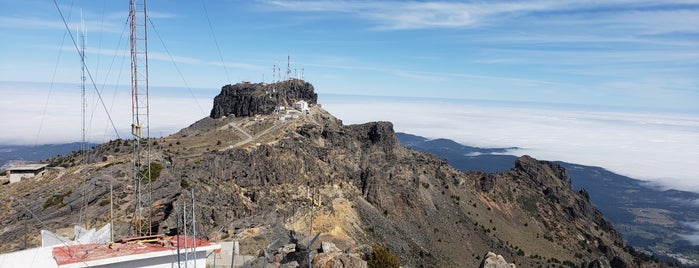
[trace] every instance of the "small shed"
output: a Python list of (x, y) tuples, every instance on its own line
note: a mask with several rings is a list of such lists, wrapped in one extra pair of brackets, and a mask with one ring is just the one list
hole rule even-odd
[(9, 179), (10, 183), (18, 182), (26, 178), (32, 178), (41, 175), (45, 171), (48, 164), (27, 164), (21, 165), (11, 167), (6, 169)]

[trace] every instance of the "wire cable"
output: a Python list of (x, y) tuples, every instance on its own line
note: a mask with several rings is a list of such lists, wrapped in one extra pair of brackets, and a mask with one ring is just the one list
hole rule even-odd
[[(117, 138), (120, 138), (116, 127), (102, 99), (101, 94), (97, 87), (93, 77), (87, 65), (84, 65), (89, 78), (94, 90), (97, 94), (101, 104), (115, 132)], [(78, 44), (69, 27), (67, 21), (64, 16), (56, 0), (53, 1), (58, 11), (66, 29), (67, 30), (77, 52), (80, 54), (80, 50)]]
[(217, 49), (220, 60), (226, 74), (228, 80), (228, 84), (231, 84), (231, 80), (221, 52), (220, 46), (219, 45), (211, 22), (209, 16), (208, 12), (206, 8), (205, 2), (206, 1), (202, 0), (202, 6), (204, 10), (207, 19), (208, 25), (212, 35), (215, 44)]
[[(19, 203), (21, 207), (29, 213), (32, 217), (32, 218), (36, 219), (43, 228), (47, 230), (49, 229), (47, 225), (47, 224), (25, 205), (25, 202), (11, 193), (8, 192), (10, 201), (15, 200)], [(57, 240), (61, 242), (65, 247), (69, 247), (69, 245), (64, 241), (56, 234), (52, 232), (50, 233), (53, 234)], [(84, 267), (89, 267), (89, 265), (84, 261), (80, 261), (86, 266)]]
[(206, 114), (201, 106), (183, 75), (180, 69), (174, 60), (174, 59), (164, 42), (152, 21), (148, 16), (148, 20), (151, 25), (152, 30), (153, 29), (169, 57), (175, 68), (180, 77), (200, 110), (205, 117), (207, 115)]
[[(37, 146), (38, 144), (43, 125), (46, 115), (48, 105), (52, 92), (58, 67), (61, 57), (66, 36), (66, 32), (70, 32), (67, 30), (63, 34), (63, 35), (58, 55), (50, 83), (48, 95), (45, 102), (43, 111), (34, 145)], [(72, 0), (69, 10), (69, 19), (72, 12), (73, 2)]]

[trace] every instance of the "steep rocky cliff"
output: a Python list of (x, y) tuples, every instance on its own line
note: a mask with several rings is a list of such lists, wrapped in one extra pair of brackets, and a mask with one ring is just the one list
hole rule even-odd
[[(587, 192), (574, 192), (565, 169), (554, 163), (541, 161), (525, 156), (518, 159), (511, 170), (494, 174), (479, 172), (461, 172), (453, 168), (444, 160), (400, 146), (390, 122), (376, 122), (347, 126), (317, 105), (308, 114), (294, 120), (280, 120), (276, 115), (254, 119), (241, 117), (205, 118), (168, 137), (151, 141), (154, 161), (163, 167), (158, 178), (151, 182), (153, 232), (170, 233), (177, 231), (178, 207), (190, 203), (193, 190), (198, 233), (212, 240), (238, 239), (244, 254), (260, 256), (262, 250), (273, 245), (293, 245), (296, 253), (288, 253), (280, 248), (275, 254), (277, 263), (306, 263), (304, 252), (321, 252), (320, 243), (307, 246), (314, 233), (321, 232), (320, 241), (334, 243), (346, 258), (355, 260), (374, 245), (382, 245), (398, 256), (402, 264), (412, 267), (479, 267), (485, 253), (493, 251), (521, 267), (554, 265), (585, 266), (603, 257), (619, 265), (648, 267), (658, 265), (640, 260), (627, 251), (618, 233), (589, 202)], [(24, 239), (33, 244), (39, 228), (47, 228), (65, 232), (82, 219), (92, 227), (109, 221), (109, 187), (114, 189), (115, 223), (117, 235), (126, 235), (130, 232), (134, 197), (129, 175), (130, 157), (128, 141), (114, 141), (96, 148), (92, 155), (113, 154), (106, 162), (91, 157), (90, 164), (74, 165), (77, 155), (52, 158), (53, 163), (65, 165), (66, 169), (53, 171), (37, 181), (28, 181), (2, 187), (2, 202), (8, 206), (0, 215), (2, 241), (14, 241), (0, 246), (5, 251), (21, 247)], [(247, 111), (268, 109), (248, 106)]]
[(276, 107), (282, 106), (291, 106), (292, 102), (302, 100), (312, 104), (317, 103), (317, 95), (314, 91), (314, 87), (309, 83), (302, 80), (294, 79), (284, 81), (270, 84), (256, 83), (241, 83), (233, 85), (227, 85), (223, 87), (220, 94), (215, 97), (213, 107), (210, 115), (213, 119), (231, 115), (240, 116), (249, 116), (272, 113)]

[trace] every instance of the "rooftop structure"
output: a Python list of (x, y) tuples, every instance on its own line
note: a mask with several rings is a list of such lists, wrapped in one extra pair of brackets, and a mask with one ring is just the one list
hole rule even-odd
[(182, 266), (197, 267), (206, 267), (207, 252), (220, 249), (220, 245), (188, 236), (181, 235), (177, 236), (154, 235), (150, 236), (136, 237), (116, 241), (111, 243), (99, 243), (75, 245), (63, 244), (51, 247), (42, 247), (0, 255), (0, 262), (3, 267), (55, 267), (59, 268), (84, 267), (178, 267), (178, 261)]
[(6, 169), (9, 179), (10, 183), (18, 182), (26, 178), (31, 178), (42, 174), (45, 170), (48, 164), (26, 164), (24, 165), (14, 166)]

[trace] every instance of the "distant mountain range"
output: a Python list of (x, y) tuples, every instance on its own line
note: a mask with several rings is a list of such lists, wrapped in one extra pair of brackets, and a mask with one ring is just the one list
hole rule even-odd
[[(81, 142), (72, 142), (74, 143), (35, 145), (37, 146), (27, 145), (0, 145), (0, 167), (5, 166), (8, 162), (16, 160), (22, 161), (33, 162), (42, 160), (75, 151), (80, 150), (81, 146)], [(87, 146), (88, 150), (97, 144), (90, 143)]]
[[(690, 242), (692, 236), (697, 237), (697, 230), (692, 228), (691, 224), (699, 222), (699, 194), (691, 192), (672, 190), (661, 190), (648, 186), (647, 182), (616, 174), (600, 167), (587, 166), (559, 161), (558, 163), (565, 167), (575, 189), (586, 189), (590, 194), (590, 200), (612, 223), (616, 229), (620, 231), (628, 243), (638, 249), (655, 254), (659, 258), (667, 260), (673, 259), (684, 263), (691, 267), (699, 267), (699, 241)], [(402, 145), (420, 151), (431, 153), (441, 158), (446, 158), (450, 165), (461, 170), (480, 170), (491, 173), (512, 169), (518, 156), (506, 154), (515, 148), (482, 148), (466, 146), (448, 139), (431, 139), (404, 133), (396, 133)]]

